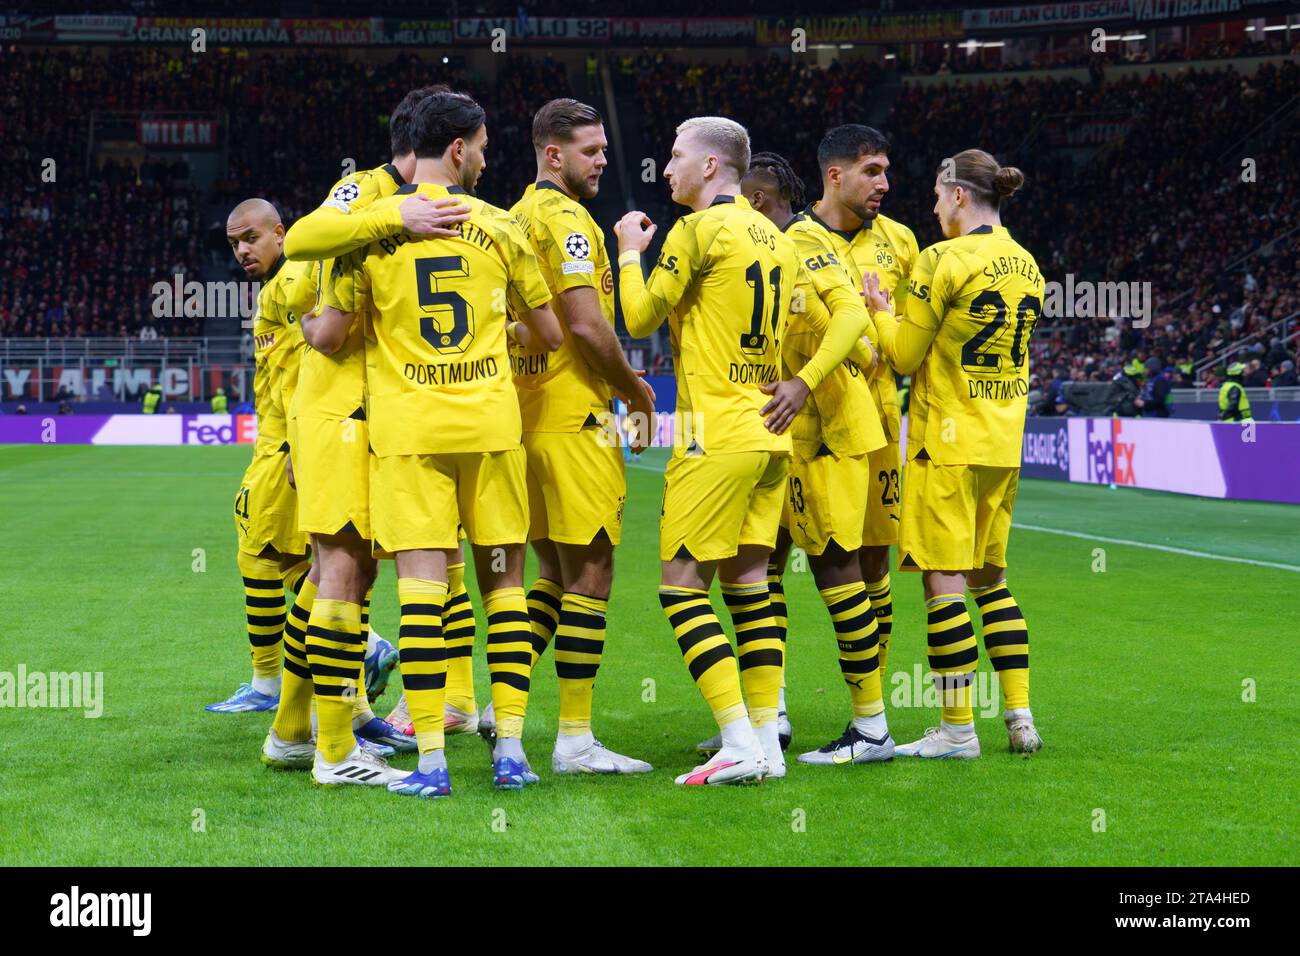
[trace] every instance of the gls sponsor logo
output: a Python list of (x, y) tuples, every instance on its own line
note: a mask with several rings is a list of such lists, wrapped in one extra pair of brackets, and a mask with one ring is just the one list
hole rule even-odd
[(78, 886), (73, 885), (69, 893), (56, 893), (51, 898), (50, 924), (55, 927), (131, 927), (134, 936), (148, 936), (151, 931), (151, 912), (152, 902), (150, 893), (81, 893)]
[(805, 268), (809, 271), (816, 271), (824, 267), (832, 265), (839, 265), (838, 260), (834, 254), (828, 252), (805, 260)]
[(677, 274), (676, 264), (677, 262), (677, 255), (671, 255), (665, 258), (662, 253), (658, 256), (657, 263), (657, 267), (673, 273)]

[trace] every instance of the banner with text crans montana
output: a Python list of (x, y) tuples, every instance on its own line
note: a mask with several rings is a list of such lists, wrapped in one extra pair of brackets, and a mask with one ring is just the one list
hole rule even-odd
[(1025, 425), (1021, 474), (1027, 477), (1158, 490), (1209, 497), (1282, 502), (1300, 504), (1300, 424), (1275, 422), (1225, 423), (1154, 419), (1086, 418), (1030, 418)]

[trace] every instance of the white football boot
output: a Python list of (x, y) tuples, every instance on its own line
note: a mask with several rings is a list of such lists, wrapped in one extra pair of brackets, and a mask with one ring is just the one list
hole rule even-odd
[(557, 774), (634, 774), (651, 772), (654, 768), (647, 762), (619, 754), (607, 748), (597, 739), (590, 737), (587, 746), (575, 752), (561, 747), (561, 742), (558, 737), (552, 760), (552, 769)]
[(1004, 713), (1004, 721), (1006, 725), (1009, 737), (1009, 744), (1011, 752), (1029, 754), (1042, 750), (1044, 744), (1034, 725), (1032, 715), (1028, 709), (1022, 710), (1009, 710)]
[(478, 711), (465, 712), (449, 704), (445, 704), (444, 711), (444, 734), (449, 735), (461, 735), (478, 733), (480, 718)]
[(804, 764), (825, 765), (857, 764), (892, 760), (895, 754), (895, 743), (887, 730), (882, 738), (875, 738), (862, 733), (850, 721), (842, 735), (816, 750), (800, 754), (797, 761)]
[(390, 767), (385, 760), (363, 749), (358, 745), (343, 759), (335, 763), (326, 762), (318, 750), (315, 754), (312, 769), (314, 783), (324, 786), (354, 785), (384, 786), (407, 777), (410, 772)]
[(779, 724), (776, 720), (762, 726), (755, 728), (755, 734), (763, 750), (769, 766), (766, 776), (769, 779), (780, 779), (786, 776), (786, 765), (780, 740), (779, 731)]
[(747, 750), (724, 748), (706, 763), (696, 767), (690, 772), (677, 777), (674, 783), (687, 786), (714, 785), (735, 785), (762, 782), (769, 770), (769, 764), (763, 748), (759, 745)]
[(268, 732), (261, 751), (261, 761), (267, 766), (278, 769), (305, 770), (312, 767), (315, 750), (314, 742), (310, 740), (299, 742), (289, 742), (281, 740), (272, 727)]
[(955, 733), (948, 725), (942, 724), (938, 727), (928, 728), (922, 738), (911, 743), (897, 746), (895, 750), (896, 757), (919, 757), (933, 759), (973, 759), (981, 756), (979, 740), (972, 728), (968, 734)]

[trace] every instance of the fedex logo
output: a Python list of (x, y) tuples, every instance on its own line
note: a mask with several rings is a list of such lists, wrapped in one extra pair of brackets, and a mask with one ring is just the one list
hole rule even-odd
[(1089, 419), (1087, 423), (1087, 440), (1086, 445), (1087, 481), (1095, 483), (1136, 486), (1135, 461), (1136, 441), (1121, 441), (1123, 425), (1121, 419)]
[(1121, 435), (1123, 428), (1123, 421), (1116, 418), (1113, 422), (1113, 439), (1115, 475), (1114, 480), (1116, 484), (1136, 486), (1137, 482), (1135, 472), (1135, 457), (1136, 441), (1127, 442), (1121, 441)]
[(255, 442), (257, 435), (255, 415), (184, 415), (182, 419), (181, 443), (186, 445), (197, 444), (203, 445), (224, 444), (245, 444)]
[(1087, 424), (1086, 449), (1087, 482), (1108, 484), (1114, 480), (1114, 464), (1112, 444), (1111, 423), (1103, 419), (1088, 419)]

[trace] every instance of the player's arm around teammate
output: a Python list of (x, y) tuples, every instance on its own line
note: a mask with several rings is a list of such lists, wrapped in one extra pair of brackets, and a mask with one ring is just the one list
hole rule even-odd
[[(971, 683), (979, 655), (963, 592), (968, 586), (981, 612), (984, 644), (999, 678), (1011, 750), (1029, 753), (1042, 747), (1028, 704), (1028, 636), (1024, 618), (1006, 583), (1007, 550), (1018, 477), (1028, 386), (1028, 344), (1042, 309), (1044, 281), (1032, 256), (1012, 239), (1001, 223), (1000, 203), (1023, 185), (1023, 175), (980, 150), (966, 150), (943, 162), (935, 180), (935, 211), (946, 240), (922, 252), (909, 278), (904, 313), (895, 322), (877, 315), (882, 351), (899, 370), (916, 372), (909, 422), (908, 457), (899, 557), (900, 569), (922, 571), (927, 604), (929, 658), (943, 700), (942, 724), (914, 743), (897, 748), (901, 756), (974, 758), (981, 755), (971, 707)], [(887, 310), (888, 302), (877, 283), (868, 281), (864, 289), (875, 311)]]
[(893, 757), (894, 746), (885, 718), (877, 655), (878, 629), (858, 562), (866, 511), (863, 489), (869, 482), (867, 453), (886, 444), (873, 397), (858, 364), (847, 363), (851, 350), (865, 351), (868, 367), (875, 361), (869, 345), (862, 345), (872, 322), (847, 273), (840, 267), (826, 232), (794, 209), (803, 207), (803, 185), (785, 159), (771, 152), (756, 155), (741, 188), (751, 204), (794, 239), (801, 261), (791, 325), (783, 344), (783, 363), (809, 385), (817, 399), (807, 405), (793, 427), (794, 450), (781, 534), (769, 570), (769, 588), (784, 601), (783, 573), (786, 555), (793, 542), (806, 552), (818, 591), (828, 610), (840, 650), (840, 668), (851, 698), (852, 716), (843, 734), (820, 749), (801, 754), (800, 762), (829, 765), (883, 761)]

